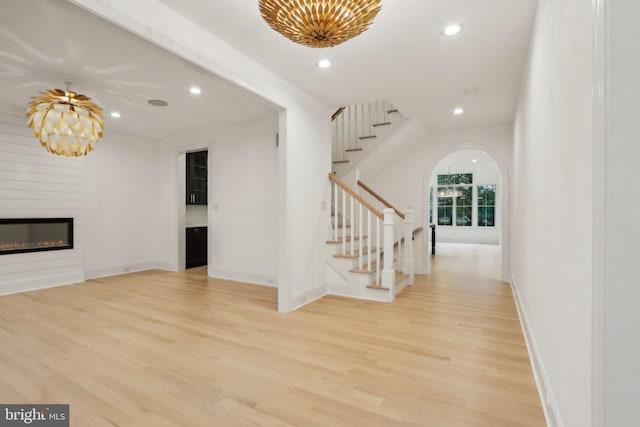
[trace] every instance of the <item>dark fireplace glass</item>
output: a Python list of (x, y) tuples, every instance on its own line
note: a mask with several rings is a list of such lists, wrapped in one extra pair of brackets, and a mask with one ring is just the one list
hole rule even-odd
[(73, 218), (52, 218), (36, 219), (30, 218), (28, 219), (0, 219), (0, 255), (7, 254), (42, 251), (66, 249), (73, 249)]

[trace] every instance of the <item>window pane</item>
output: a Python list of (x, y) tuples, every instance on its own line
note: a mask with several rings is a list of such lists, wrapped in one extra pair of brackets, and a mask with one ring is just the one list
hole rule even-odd
[(462, 184), (472, 184), (473, 181), (472, 176), (473, 178), (473, 174), (469, 173), (465, 174), (458, 174), (457, 183)]
[[(452, 206), (453, 204), (453, 198), (451, 197), (439, 197), (438, 200), (438, 205), (439, 207), (448, 206)], [(437, 190), (444, 190), (444, 188), (440, 188)]]
[(456, 188), (462, 192), (462, 196), (458, 197), (457, 200), (457, 205), (460, 206), (470, 206), (472, 205), (472, 201), (473, 189), (471, 186), (461, 186)]
[(439, 207), (438, 210), (438, 224), (441, 225), (452, 225), (452, 207)]
[(456, 226), (472, 226), (472, 206), (466, 207), (456, 207)]
[(495, 226), (495, 205), (496, 185), (480, 185), (478, 188), (478, 226), (491, 227)]
[(437, 184), (440, 185), (445, 185), (449, 183), (447, 180), (448, 175), (438, 175), (437, 180)]
[(478, 185), (478, 205), (485, 206), (491, 206), (495, 205), (495, 199), (496, 185)]

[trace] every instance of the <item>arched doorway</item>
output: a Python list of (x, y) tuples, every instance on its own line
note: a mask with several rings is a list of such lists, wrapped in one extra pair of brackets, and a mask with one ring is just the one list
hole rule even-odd
[[(436, 225), (436, 244), (440, 242), (494, 245), (499, 252), (502, 264), (499, 275), (502, 281), (510, 282), (509, 232), (509, 173), (505, 162), (497, 156), (484, 148), (466, 147), (452, 147), (441, 155), (426, 169), (423, 194), (425, 210), (424, 223)], [(425, 247), (430, 248), (431, 232), (425, 235)], [(427, 258), (424, 263), (430, 267), (430, 249), (424, 252)]]

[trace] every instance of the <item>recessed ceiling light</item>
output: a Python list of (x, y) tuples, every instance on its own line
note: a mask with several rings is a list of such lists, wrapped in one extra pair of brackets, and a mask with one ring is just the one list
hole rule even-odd
[(468, 88), (464, 90), (464, 93), (468, 95), (471, 95), (477, 92), (477, 88)]
[(112, 111), (114, 112), (111, 112), (110, 116), (113, 118), (120, 118), (121, 116), (122, 115), (118, 112), (116, 111)]
[(197, 95), (201, 94), (201, 90), (200, 88), (196, 86), (192, 86), (190, 89), (190, 93), (196, 95)]
[(462, 28), (462, 26), (458, 24), (452, 24), (445, 27), (442, 33), (446, 36), (452, 36), (456, 35), (461, 32)]
[(462, 108), (458, 107), (453, 110), (453, 114), (457, 115), (461, 115), (465, 112), (464, 111)]
[(318, 67), (323, 68), (328, 68), (331, 66), (331, 62), (327, 59), (322, 59), (324, 60), (321, 60), (317, 63)]
[(476, 159), (472, 159), (472, 163), (476, 163), (479, 161)]
[(147, 102), (151, 105), (159, 107), (164, 107), (168, 106), (168, 102), (164, 101), (165, 100), (152, 99)]

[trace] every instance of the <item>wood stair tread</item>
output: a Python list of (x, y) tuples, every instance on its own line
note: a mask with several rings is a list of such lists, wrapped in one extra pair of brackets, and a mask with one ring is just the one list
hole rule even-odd
[(350, 161), (348, 160), (337, 160), (339, 161), (334, 161), (331, 163), (336, 164), (347, 163)]
[(374, 284), (369, 285), (365, 286), (370, 289), (374, 289), (388, 291), (390, 290), (390, 288), (376, 285)]
[(364, 274), (370, 274), (375, 272), (377, 268), (377, 263), (372, 261), (371, 266), (371, 270), (367, 269), (367, 267), (366, 262), (362, 269), (355, 268), (348, 271), (355, 273)]
[[(360, 256), (359, 250), (354, 250), (353, 254), (351, 253), (345, 253), (335, 254), (332, 256), (339, 258), (347, 258), (351, 259), (356, 258)], [(363, 255), (369, 253), (368, 248), (364, 248), (363, 253)], [(376, 252), (376, 248), (372, 248), (370, 252)]]
[[(329, 244), (338, 244), (342, 243), (344, 239), (340, 238), (336, 240), (327, 240), (326, 243)], [(360, 236), (354, 236), (354, 241), (358, 241), (360, 240)], [(351, 236), (347, 236), (346, 239), (347, 242), (351, 241)], [(366, 240), (367, 236), (366, 236), (361, 237)]]
[[(366, 264), (365, 262), (362, 269), (354, 268), (349, 270), (350, 272), (362, 274), (370, 274), (375, 272), (377, 268), (377, 263), (376, 261), (372, 261), (370, 270), (368, 269)], [(394, 259), (394, 263), (398, 260)]]
[(364, 149), (362, 148), (352, 148), (350, 149), (345, 149), (345, 152), (352, 152), (361, 151)]
[(362, 136), (357, 139), (362, 140), (376, 138), (378, 137), (375, 135), (370, 135), (368, 136)]
[[(395, 274), (394, 283), (397, 284), (401, 281), (409, 277), (409, 275), (398, 271), (396, 271)], [(376, 285), (374, 282), (373, 284), (367, 285), (367, 288), (372, 289), (383, 290), (387, 291), (391, 289), (387, 288), (380, 285)]]
[(334, 229), (337, 228), (341, 229), (339, 228), (351, 228), (351, 225), (347, 224), (346, 226), (342, 224), (338, 224), (336, 227), (336, 225), (332, 225), (333, 230)]
[(391, 109), (386, 112), (388, 113), (394, 113), (398, 112), (398, 109)]
[(374, 127), (376, 127), (389, 125), (393, 124), (390, 122), (383, 122), (382, 123), (378, 123), (371, 125)]

